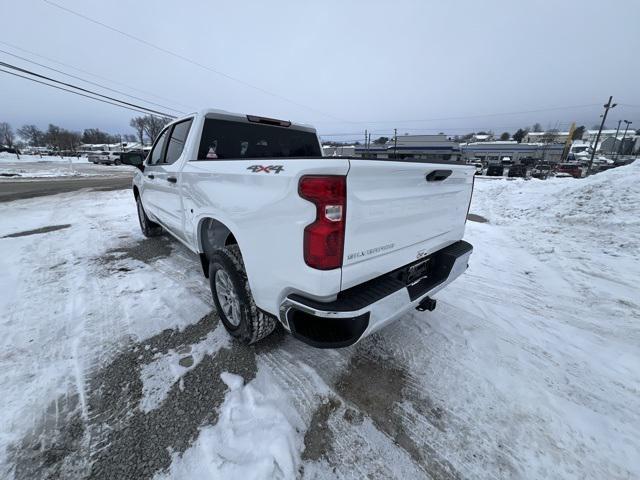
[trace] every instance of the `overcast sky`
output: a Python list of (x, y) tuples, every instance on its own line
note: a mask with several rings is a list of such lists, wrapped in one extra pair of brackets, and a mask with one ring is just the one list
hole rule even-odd
[[(396, 126), (400, 132), (460, 134), (483, 129), (510, 131), (539, 121), (543, 126), (565, 129), (572, 120), (590, 127), (596, 123), (609, 94), (621, 105), (612, 110), (607, 124), (614, 129), (619, 119), (630, 119), (640, 128), (640, 6), (636, 0), (522, 1), (316, 1), (115, 1), (49, 0), (206, 66), (207, 70), (38, 0), (0, 0), (3, 20), (0, 35), (0, 49), (163, 105), (162, 111), (172, 108), (185, 112), (209, 107), (313, 123), (322, 134), (351, 134), (369, 128), (375, 135), (391, 133)], [(96, 127), (115, 133), (131, 133), (127, 122), (136, 113), (62, 92), (0, 72), (0, 120), (19, 126), (25, 123), (56, 124), (71, 129)], [(93, 89), (99, 89), (0, 52), (0, 60)], [(41, 55), (103, 77), (99, 79), (34, 55)], [(104, 93), (141, 104), (120, 94), (99, 90)], [(506, 113), (545, 110), (519, 114)]]

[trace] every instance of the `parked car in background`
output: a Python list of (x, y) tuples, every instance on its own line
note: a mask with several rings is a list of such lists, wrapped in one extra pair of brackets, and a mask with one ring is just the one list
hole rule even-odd
[(107, 157), (109, 152), (105, 151), (92, 151), (87, 155), (88, 161), (97, 164), (101, 163), (102, 159)]
[(475, 166), (476, 170), (475, 175), (482, 175), (484, 167), (483, 164), (478, 162), (473, 164)]
[(531, 172), (531, 177), (539, 179), (543, 179), (543, 180), (548, 178), (551, 172), (551, 166), (547, 164), (538, 164), (533, 168)]
[(527, 178), (528, 176), (528, 170), (526, 166), (521, 164), (517, 164), (510, 167), (507, 176), (510, 178)]
[(582, 178), (584, 175), (584, 170), (580, 165), (572, 163), (562, 163), (564, 164), (559, 164), (557, 169), (557, 173), (565, 173), (570, 175), (575, 178)]
[(502, 165), (489, 165), (487, 169), (486, 174), (488, 176), (503, 176), (504, 168)]
[(114, 165), (119, 165), (121, 162), (121, 152), (100, 151), (102, 152), (93, 152), (88, 155), (88, 161), (89, 161), (95, 164)]

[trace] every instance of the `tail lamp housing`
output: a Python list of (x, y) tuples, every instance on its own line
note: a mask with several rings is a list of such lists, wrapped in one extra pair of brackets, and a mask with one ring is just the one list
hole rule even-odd
[(315, 221), (305, 227), (303, 246), (305, 263), (310, 267), (321, 270), (329, 270), (341, 267), (343, 259), (346, 212), (346, 177), (335, 175), (307, 175), (300, 178), (298, 189), (300, 197), (313, 203), (316, 207), (316, 216)]

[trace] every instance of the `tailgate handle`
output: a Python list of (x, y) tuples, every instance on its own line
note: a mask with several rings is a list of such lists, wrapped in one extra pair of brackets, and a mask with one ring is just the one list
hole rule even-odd
[(447, 178), (452, 174), (452, 170), (435, 170), (431, 172), (425, 177), (428, 182), (441, 181), (445, 180)]

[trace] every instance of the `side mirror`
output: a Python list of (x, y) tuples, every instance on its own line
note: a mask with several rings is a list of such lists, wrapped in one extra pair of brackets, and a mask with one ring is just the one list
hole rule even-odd
[(144, 172), (144, 161), (145, 159), (143, 155), (139, 153), (134, 153), (128, 152), (121, 155), (121, 163), (124, 164), (134, 166)]

